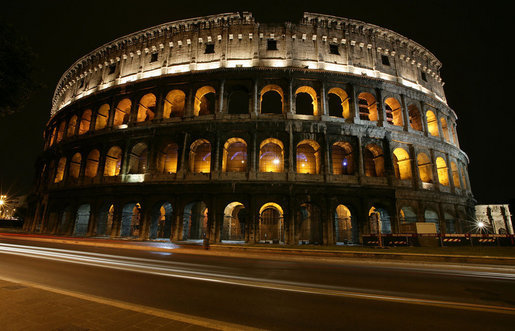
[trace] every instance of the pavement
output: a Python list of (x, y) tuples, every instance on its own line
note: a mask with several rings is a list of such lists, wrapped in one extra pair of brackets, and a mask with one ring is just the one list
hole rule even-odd
[(68, 294), (64, 291), (58, 291), (33, 284), (4, 281), (0, 279), (0, 318), (2, 330), (53, 330), (68, 331), (105, 330), (209, 330), (210, 328), (184, 322), (185, 319), (180, 316), (169, 316), (165, 313), (160, 314), (153, 311), (145, 313), (132, 308), (128, 309), (121, 303), (107, 302), (100, 298), (95, 301)]
[(290, 247), (282, 247), (252, 246), (241, 244), (211, 244), (209, 250), (202, 249), (202, 241), (193, 241), (173, 243), (169, 241), (140, 241), (142, 240), (73, 237), (56, 236), (15, 232), (4, 232), (0, 231), (0, 238), (41, 242), (68, 244), (99, 247), (127, 249), (160, 252), (172, 252), (186, 254), (239, 257), (250, 258), (294, 261), (299, 260), (306, 261), (311, 260), (315, 261), (328, 260), (332, 261), (340, 259), (360, 259), (415, 262), (433, 262), (479, 264), (508, 265), (515, 266), (515, 257), (499, 256), (488, 256), (441, 254), (388, 252), (380, 249), (376, 252), (372, 251), (348, 250), (329, 250), (304, 248), (300, 246)]

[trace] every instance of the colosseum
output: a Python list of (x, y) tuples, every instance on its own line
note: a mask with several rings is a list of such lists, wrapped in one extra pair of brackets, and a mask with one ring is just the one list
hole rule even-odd
[(459, 148), (455, 112), (447, 105), (438, 59), (421, 45), (391, 30), (356, 20), (306, 12), (299, 23), (261, 24), (248, 12), (223, 14), (175, 21), (139, 31), (105, 44), (76, 61), (61, 77), (52, 100), (51, 116), (44, 131), (45, 147), (36, 164), (37, 179), (25, 231), (66, 235), (142, 239), (198, 240), (293, 244), (305, 243), (329, 245), (362, 243), (365, 235), (413, 233), (413, 223), (432, 223), (438, 233), (449, 234), (469, 232), (474, 203), (467, 172), (468, 156)]

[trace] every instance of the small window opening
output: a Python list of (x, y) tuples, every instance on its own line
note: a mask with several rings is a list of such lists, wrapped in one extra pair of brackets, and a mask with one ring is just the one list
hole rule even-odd
[(116, 69), (116, 64), (113, 64), (109, 65), (109, 75), (114, 74)]
[(211, 43), (207, 43), (205, 46), (205, 54), (211, 54), (215, 53), (215, 49), (214, 47), (215, 45)]
[(340, 55), (339, 51), (338, 46), (337, 44), (330, 44), (329, 46), (330, 54), (339, 55)]
[(386, 66), (390, 66), (390, 64), (389, 57), (385, 55), (381, 55), (382, 64)]
[(80, 84), (79, 88), (83, 88), (84, 86), (84, 79), (82, 79), (80, 80)]
[(421, 76), (422, 80), (427, 82), (427, 81), (426, 73), (425, 72), (421, 72)]
[(267, 50), (277, 50), (277, 41), (273, 39), (268, 39), (267, 42)]
[(152, 53), (151, 56), (150, 60), (151, 64), (152, 62), (156, 62), (158, 59), (158, 53)]

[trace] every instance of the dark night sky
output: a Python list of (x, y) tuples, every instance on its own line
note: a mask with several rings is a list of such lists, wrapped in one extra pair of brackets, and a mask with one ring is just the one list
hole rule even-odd
[(258, 22), (299, 22), (304, 11), (314, 12), (357, 19), (391, 29), (419, 43), (436, 55), (443, 64), (442, 72), (448, 103), (458, 115), (458, 131), (461, 147), (470, 157), (469, 170), (473, 192), (479, 203), (505, 203), (515, 198), (513, 168), (515, 141), (512, 135), (515, 116), (512, 101), (513, 89), (508, 81), (512, 73), (510, 57), (514, 54), (507, 49), (513, 41), (512, 18), (508, 9), (489, 1), (489, 8), (467, 7), (470, 2), (460, 5), (451, 2), (382, 1), (276, 1), (272, 2), (162, 1), (155, 0), (134, 2), (82, 1), (75, 4), (70, 1), (10, 1), (2, 6), (0, 19), (12, 25), (27, 38), (38, 58), (38, 79), (45, 85), (34, 96), (22, 112), (0, 119), (0, 140), (1, 144), (0, 175), (1, 190), (16, 194), (26, 194), (31, 188), (34, 161), (42, 149), (42, 132), (49, 115), (53, 91), (60, 77), (75, 60), (103, 44), (116, 38), (144, 28), (179, 19), (236, 11), (251, 11)]

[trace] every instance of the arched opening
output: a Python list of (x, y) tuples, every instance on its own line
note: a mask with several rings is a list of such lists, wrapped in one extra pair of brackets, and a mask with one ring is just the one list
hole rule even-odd
[(106, 155), (105, 165), (104, 172), (104, 176), (118, 176), (120, 172), (121, 166), (122, 156), (122, 152), (121, 148), (117, 146), (112, 146), (109, 150)]
[(243, 139), (239, 138), (229, 138), (224, 145), (223, 153), (222, 166), (222, 172), (245, 172), (247, 168), (247, 144)]
[(57, 143), (61, 141), (62, 141), (65, 131), (66, 123), (63, 119), (60, 124), (57, 133), (57, 137), (56, 141)]
[(431, 223), (435, 224), (436, 233), (440, 233), (439, 220), (438, 213), (433, 210), (427, 209), (426, 209), (424, 214), (425, 222), (427, 223)]
[(233, 89), (229, 96), (228, 109), (228, 114), (249, 114), (249, 93), (245, 87), (238, 86)]
[(210, 173), (211, 161), (211, 146), (210, 142), (204, 139), (199, 139), (191, 144), (190, 149), (190, 158), (189, 156), (190, 164), (190, 168), (191, 172), (196, 173)]
[(464, 188), (466, 191), (467, 187), (466, 174), (465, 175), (466, 169), (466, 168), (467, 167), (463, 166), (461, 168), (461, 174), (463, 186), (463, 190)]
[(408, 112), (410, 125), (412, 129), (419, 131), (423, 131), (422, 121), (421, 114), (419, 110), (415, 105), (412, 104), (408, 106)]
[(323, 242), (322, 235), (323, 233), (319, 207), (309, 203), (305, 203), (300, 206), (297, 216), (299, 229), (298, 233), (299, 237), (299, 241), (304, 244), (308, 243), (313, 244), (322, 244)]
[(96, 234), (98, 236), (111, 236), (113, 227), (114, 211), (114, 205), (109, 203), (104, 205), (100, 210), (98, 216)]
[(363, 156), (365, 175), (371, 177), (384, 177), (384, 157), (382, 149), (378, 146), (374, 144), (370, 144), (366, 146)]
[(318, 143), (312, 140), (302, 140), (297, 146), (296, 160), (297, 162), (297, 173), (312, 174), (320, 174), (320, 147)]
[(78, 208), (75, 223), (74, 234), (77, 236), (84, 236), (87, 234), (90, 217), (90, 205), (88, 204), (83, 204)]
[(77, 115), (73, 115), (70, 119), (68, 123), (67, 136), (68, 137), (74, 136), (76, 130), (78, 118)]
[(379, 207), (373, 207), (369, 211), (369, 218), (371, 234), (378, 234), (379, 232), (382, 234), (392, 234), (391, 226), (390, 217), (388, 213), (385, 208)]
[(132, 104), (131, 100), (127, 98), (126, 98), (118, 102), (118, 103), (115, 109), (115, 112), (113, 124), (115, 126), (123, 125), (124, 124), (128, 124), (130, 117), (131, 110)]
[(352, 146), (347, 142), (337, 142), (332, 145), (331, 149), (332, 163), (332, 173), (335, 175), (353, 175), (354, 171), (353, 167), (354, 163), (352, 150)]
[(267, 85), (262, 89), (260, 94), (261, 114), (283, 114), (284, 95), (283, 91), (280, 86), (274, 85)]
[(343, 89), (339, 88), (331, 88), (328, 93), (328, 100), (329, 116), (344, 118), (346, 119), (350, 117), (349, 98), (347, 94)]
[(399, 216), (399, 218), (401, 225), (404, 224), (416, 223), (417, 222), (417, 218), (415, 210), (410, 206), (405, 206), (400, 209)]
[(99, 163), (100, 153), (96, 148), (89, 153), (86, 161), (85, 176), (91, 178), (95, 177), (97, 175), (98, 167)]
[(155, 116), (156, 100), (156, 96), (152, 93), (148, 93), (141, 98), (138, 105), (137, 120), (135, 121), (140, 122), (150, 121), (153, 120)]
[(432, 183), (433, 181), (432, 165), (430, 160), (428, 156), (427, 155), (423, 153), (419, 153), (417, 156), (417, 162), (419, 174), (421, 182), (426, 183)]
[(95, 131), (98, 130), (104, 129), (107, 125), (108, 121), (109, 113), (110, 108), (108, 104), (103, 104), (98, 110), (96, 114), (95, 129)]
[(89, 108), (82, 113), (81, 120), (79, 126), (79, 130), (78, 134), (81, 135), (89, 131), (91, 126), (91, 120), (92, 112)]
[(245, 240), (245, 235), (246, 225), (248, 221), (248, 214), (243, 204), (239, 202), (233, 202), (228, 204), (224, 210), (224, 217), (222, 229), (221, 234), (221, 240), (234, 241), (241, 241)]
[(445, 186), (449, 186), (448, 169), (445, 160), (441, 157), (436, 158), (436, 163), (438, 178), (440, 184)]
[(353, 222), (351, 212), (347, 206), (341, 204), (336, 207), (334, 217), (335, 235), (335, 239), (337, 244), (349, 244), (356, 243), (358, 239), (357, 227), (353, 226)]
[(426, 117), (428, 130), (431, 136), (439, 137), (438, 121), (433, 111), (429, 110), (426, 113)]
[(194, 115), (197, 116), (207, 115), (214, 114), (215, 112), (216, 96), (216, 92), (214, 88), (210, 86), (205, 86), (198, 89), (195, 95), (194, 108)]
[(259, 166), (260, 172), (284, 172), (284, 148), (282, 143), (280, 140), (273, 138), (268, 138), (261, 143), (260, 147)]
[(456, 233), (455, 222), (455, 217), (450, 214), (446, 212), (444, 213), (445, 225), (445, 232), (448, 234), (454, 234)]
[(445, 141), (448, 142), (450, 142), (449, 132), (447, 123), (446, 119), (442, 117), (440, 120), (440, 122), (441, 126)]
[(80, 153), (75, 153), (72, 158), (69, 167), (69, 176), (72, 178), (78, 178), (80, 174), (81, 165), (82, 157)]
[(317, 97), (316, 92), (312, 87), (306, 86), (302, 86), (297, 89), (295, 93), (296, 101), (296, 114), (307, 115), (318, 115)]
[(359, 115), (361, 120), (372, 121), (378, 121), (378, 115), (376, 98), (370, 93), (366, 92), (361, 92), (358, 96)]
[(185, 115), (184, 113), (186, 96), (184, 92), (180, 90), (175, 89), (170, 91), (167, 95), (164, 101), (163, 116), (164, 119), (173, 118), (177, 118), (182, 117)]
[(206, 205), (203, 201), (198, 202), (194, 202), (190, 203), (186, 206), (184, 210), (183, 227), (183, 234), (182, 236), (183, 240), (199, 240), (209, 236), (208, 229), (208, 209)]
[[(71, 206), (68, 206), (64, 208), (62, 214), (61, 212), (59, 224), (57, 224), (57, 233), (62, 235), (67, 234), (71, 234), (73, 230), (74, 220), (73, 216), (74, 216), (73, 210)], [(55, 223), (59, 220), (56, 218), (55, 220), (49, 221), (47, 228), (48, 231), (53, 232), (54, 229), (56, 225)]]
[(178, 158), (178, 145), (174, 143), (168, 143), (160, 152), (158, 162), (158, 172), (165, 174), (171, 174), (177, 172)]
[(456, 128), (453, 124), (453, 126), (451, 126), (453, 138), (454, 144), (455, 145), (459, 147), (458, 137), (457, 136)]
[(61, 157), (59, 160), (56, 171), (56, 175), (54, 179), (54, 183), (57, 183), (62, 181), (64, 176), (64, 173), (66, 165), (66, 159), (65, 157)]
[(122, 212), (121, 232), (120, 237), (140, 237), (140, 232), (142, 228), (142, 219), (141, 214), (142, 212), (140, 203), (128, 203), (123, 207)]
[(146, 143), (137, 143), (132, 149), (129, 156), (129, 165), (128, 174), (145, 174), (147, 167), (147, 163), (148, 149)]
[(454, 186), (457, 188), (459, 188), (461, 187), (460, 183), (460, 179), (458, 167), (457, 167), (456, 163), (452, 162), (451, 163), (451, 169)]
[(170, 239), (172, 234), (172, 214), (173, 210), (172, 206), (168, 201), (155, 207), (152, 214), (152, 218), (150, 226), (150, 239)]
[(283, 210), (280, 205), (270, 202), (265, 204), (260, 208), (259, 215), (259, 241), (263, 242), (282, 243), (284, 242), (284, 229)]
[(49, 142), (49, 146), (52, 146), (55, 142), (57, 132), (57, 128), (55, 127), (53, 127), (53, 129), (51, 131)]
[(387, 122), (392, 125), (401, 126), (403, 125), (402, 111), (401, 106), (399, 102), (396, 98), (390, 97), (385, 100), (385, 113)]
[(405, 149), (401, 148), (396, 148), (393, 152), (393, 160), (394, 170), (396, 178), (403, 180), (411, 179), (412, 175), (411, 166), (411, 161), (408, 153)]

